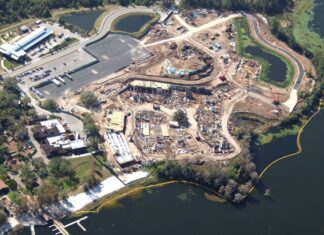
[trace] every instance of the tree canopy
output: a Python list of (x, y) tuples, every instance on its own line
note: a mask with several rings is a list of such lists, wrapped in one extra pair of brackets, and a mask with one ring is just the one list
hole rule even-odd
[(178, 122), (181, 127), (188, 127), (189, 125), (187, 114), (182, 110), (179, 110), (175, 112), (173, 116), (173, 120)]
[(282, 11), (290, 10), (293, 6), (293, 0), (184, 0), (180, 3), (182, 8), (199, 8), (197, 7), (206, 8), (211, 8), (219, 10), (227, 10), (240, 11), (259, 12), (269, 14), (276, 14), (284, 12)]
[[(72, 0), (74, 1), (68, 0), (0, 0), (0, 24), (12, 23), (24, 18), (35, 17), (51, 17), (51, 9), (64, 8), (95, 7), (108, 3), (109, 4), (117, 4), (125, 6), (132, 4), (139, 5), (144, 5), (148, 6), (156, 3), (156, 0)], [(192, 8), (196, 7), (209, 8), (213, 8), (219, 10), (238, 10), (252, 11), (270, 14), (274, 14), (281, 13), (286, 10), (292, 8), (293, 0), (183, 0), (181, 4), (181, 8)], [(169, 6), (170, 4), (168, 0), (162, 0), (162, 5)]]
[(0, 24), (12, 23), (24, 18), (35, 17), (50, 17), (50, 10), (58, 8), (69, 8), (74, 7), (72, 8), (87, 7), (95, 7), (103, 4), (103, 0), (72, 0), (74, 1), (68, 0), (0, 0)]
[(97, 96), (92, 92), (86, 92), (82, 94), (80, 98), (81, 103), (87, 108), (90, 108), (98, 106), (99, 103), (98, 100)]

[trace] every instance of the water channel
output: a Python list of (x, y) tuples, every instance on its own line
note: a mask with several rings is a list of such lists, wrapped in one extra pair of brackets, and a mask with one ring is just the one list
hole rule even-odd
[(267, 52), (266, 52), (259, 47), (255, 46), (249, 46), (245, 48), (246, 53), (247, 53), (255, 57), (261, 58), (267, 61), (270, 65), (269, 69), (268, 74), (269, 79), (279, 83), (285, 81), (287, 77), (287, 73), (288, 69), (287, 66), (284, 61), (283, 61), (278, 57)]
[(316, 4), (314, 11), (314, 17), (312, 23), (313, 29), (322, 37), (324, 37), (324, 13), (323, 15), (324, 9), (324, 0), (315, 0), (315, 4)]
[(97, 19), (102, 13), (102, 11), (97, 10), (95, 11), (84, 12), (78, 13), (62, 16), (60, 17), (60, 21), (63, 21), (67, 23), (77, 27), (87, 32), (90, 32), (93, 28)]
[(124, 17), (123, 17), (116, 22), (115, 29), (117, 31), (121, 31), (129, 33), (134, 33), (139, 31), (142, 27), (144, 25), (154, 18), (150, 15), (144, 14), (131, 14), (133, 15), (128, 15)]

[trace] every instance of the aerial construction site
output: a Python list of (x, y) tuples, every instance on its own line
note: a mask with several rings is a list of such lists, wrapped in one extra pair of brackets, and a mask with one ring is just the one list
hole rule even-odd
[[(220, 15), (216, 11), (199, 10), (193, 15), (189, 13), (173, 14), (163, 22), (154, 24), (148, 34), (141, 39), (137, 47), (147, 51), (147, 56), (136, 61), (115, 73), (100, 79), (76, 91), (66, 92), (59, 106), (72, 110), (77, 114), (83, 112), (81, 108), (77, 108), (79, 104), (78, 93), (93, 92), (101, 102), (101, 109), (93, 114), (106, 138), (108, 159), (116, 171), (127, 171), (144, 163), (170, 159), (202, 159), (206, 161), (228, 160), (240, 154), (241, 150), (240, 144), (233, 135), (234, 125), (230, 119), (232, 113), (252, 113), (272, 119), (283, 119), (298, 105), (298, 98), (293, 96), (296, 89), (311, 89), (312, 84), (303, 74), (301, 80), (297, 65), (293, 64), (294, 71), (292, 80), (284, 88), (258, 79), (262, 74), (262, 64), (250, 57), (241, 55), (239, 47), (239, 37), (235, 22), (239, 18), (244, 17), (240, 14)], [(247, 21), (252, 32), (255, 20), (263, 31), (264, 19), (248, 16)], [(253, 32), (251, 36), (262, 45), (262, 41)], [(284, 52), (276, 51), (288, 60), (292, 60)], [(292, 56), (301, 57), (292, 51)]]
[[(171, 159), (200, 159), (207, 161), (229, 160), (239, 155), (242, 150), (239, 142), (234, 136), (235, 125), (231, 120), (232, 113), (252, 113), (263, 117), (280, 120), (286, 117), (298, 106), (298, 92), (302, 90), (312, 90), (313, 81), (307, 78), (304, 71), (312, 71), (311, 63), (305, 58), (292, 51), (284, 44), (275, 40), (267, 30), (266, 20), (261, 17), (236, 13), (220, 13), (213, 10), (199, 9), (194, 11), (172, 12), (153, 24), (148, 32), (139, 40), (125, 35), (113, 34), (98, 41), (94, 40), (87, 46), (64, 56), (65, 66), (60, 66), (62, 58), (50, 61), (43, 66), (50, 76), (55, 76), (52, 83), (40, 81), (24, 84), (24, 74), (19, 75), (25, 87), (32, 91), (40, 102), (47, 98), (55, 98), (60, 108), (80, 117), (85, 113), (90, 113), (100, 128), (100, 133), (104, 136), (105, 142), (102, 146), (107, 153), (107, 160), (116, 172), (127, 172), (149, 162)], [(85, 93), (92, 93), (98, 98), (99, 106), (93, 109), (84, 107), (80, 101), (80, 96)], [(278, 60), (284, 68), (282, 81), (276, 81), (276, 75), (270, 74), (277, 69), (272, 67), (273, 57)], [(246, 22), (246, 28), (240, 26), (240, 20)], [(68, 56), (74, 56), (71, 61)]]

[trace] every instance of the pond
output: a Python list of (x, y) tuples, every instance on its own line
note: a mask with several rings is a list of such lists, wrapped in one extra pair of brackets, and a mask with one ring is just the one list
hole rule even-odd
[(151, 20), (153, 19), (153, 16), (149, 15), (141, 14), (137, 14), (135, 15), (128, 15), (121, 17), (123, 18), (117, 19), (117, 21), (115, 26), (115, 30), (117, 31), (121, 31), (129, 33), (133, 33), (137, 32), (146, 24)]
[(60, 21), (63, 21), (67, 23), (77, 27), (87, 32), (90, 32), (94, 27), (95, 23), (97, 19), (102, 13), (102, 11), (101, 11), (97, 10), (99, 11), (94, 11), (84, 12), (73, 14), (62, 16), (60, 17)]
[(314, 9), (314, 17), (312, 23), (313, 29), (322, 37), (324, 37), (324, 13), (323, 15), (324, 9), (324, 0), (315, 0), (315, 3), (316, 5)]
[(283, 61), (278, 57), (267, 52), (256, 46), (249, 46), (245, 48), (246, 52), (254, 57), (258, 57), (263, 59), (267, 61), (270, 65), (268, 73), (268, 78), (273, 81), (278, 82), (280, 83), (285, 81), (287, 77), (287, 73), (288, 69), (286, 63)]
[[(323, 234), (324, 228), (323, 220), (324, 216), (324, 189), (321, 184), (324, 177), (323, 135), (324, 131), (324, 110), (319, 115), (315, 117), (305, 129), (302, 138), (303, 152), (296, 157), (284, 160), (272, 167), (264, 176), (257, 190), (253, 192), (249, 200), (244, 205), (236, 206), (226, 203), (220, 203), (207, 200), (202, 190), (185, 184), (175, 184), (164, 187), (147, 190), (137, 197), (123, 199), (113, 208), (104, 208), (100, 213), (88, 214), (89, 218), (82, 223), (88, 231), (84, 233), (77, 225), (69, 227), (68, 231), (72, 234), (112, 234), (116, 235), (139, 234), (146, 235), (184, 234), (188, 235), (207, 234), (220, 234), (225, 235), (248, 234), (291, 235)], [(296, 138), (289, 137), (280, 139), (256, 149), (254, 154), (259, 160), (259, 164), (265, 164), (278, 157), (296, 150)], [(268, 199), (263, 196), (263, 185), (271, 189), (273, 199)], [(54, 234), (49, 228), (36, 228), (36, 234)], [(30, 228), (18, 232), (20, 234), (30, 234)], [(65, 224), (76, 219), (69, 218), (62, 221)]]

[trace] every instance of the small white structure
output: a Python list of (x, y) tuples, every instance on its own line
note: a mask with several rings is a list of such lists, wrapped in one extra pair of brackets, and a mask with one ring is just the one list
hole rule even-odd
[(45, 127), (49, 129), (54, 128), (52, 127), (56, 127), (58, 130), (60, 134), (62, 134), (66, 133), (66, 130), (58, 119), (51, 119), (53, 120), (49, 120), (40, 122), (40, 125)]

